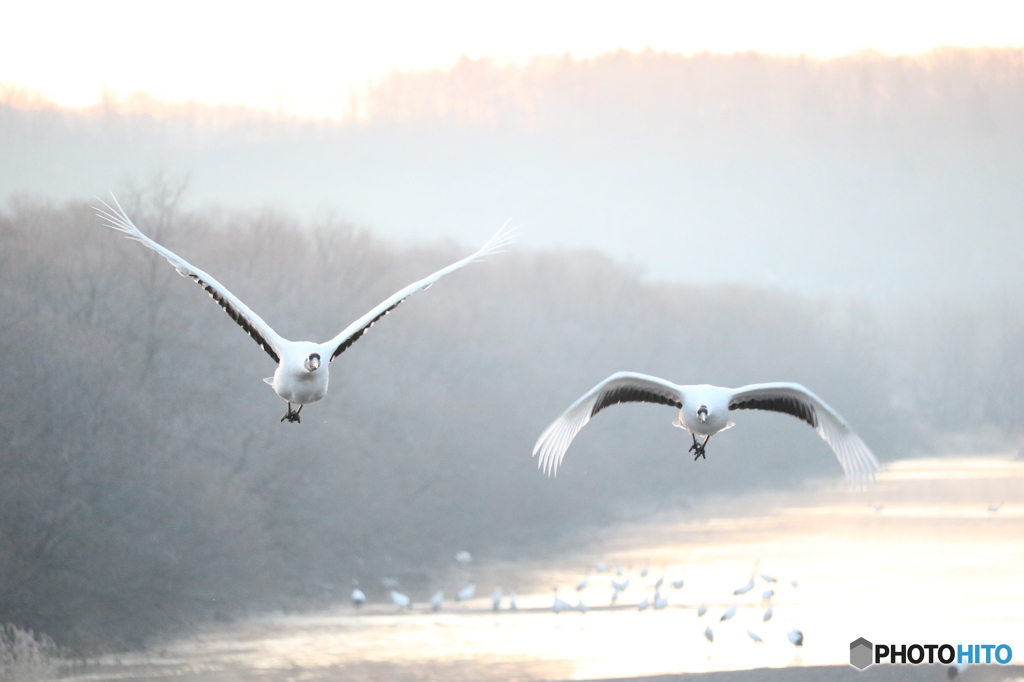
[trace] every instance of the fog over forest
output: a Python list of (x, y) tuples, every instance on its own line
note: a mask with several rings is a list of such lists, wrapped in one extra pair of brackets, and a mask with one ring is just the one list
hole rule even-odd
[[(419, 601), (452, 576), (452, 553), (467, 548), (482, 560), (516, 560), (584, 541), (593, 526), (683, 506), (707, 493), (796, 485), (808, 476), (841, 478), (836, 458), (804, 423), (775, 414), (745, 413), (739, 426), (712, 439), (706, 461), (693, 462), (670, 408), (632, 404), (603, 412), (577, 437), (555, 481), (541, 476), (529, 454), (543, 428), (582, 393), (616, 370), (640, 371), (683, 383), (741, 384), (779, 380), (803, 382), (843, 414), (881, 458), (1016, 449), (1024, 436), (1024, 302), (1021, 297), (1024, 52), (947, 50), (912, 60), (865, 56), (823, 62), (744, 55), (688, 57), (621, 53), (582, 62), (543, 59), (520, 68), (465, 61), (449, 72), (395, 76), (374, 91), (357, 123), (298, 122), (197, 107), (133, 113), (127, 104), (74, 113), (9, 97), (0, 110), (0, 306), (0, 621), (31, 627), (83, 652), (134, 645), (188, 623), (273, 608), (322, 606), (345, 598), (355, 577), (379, 598), (379, 576), (396, 575)], [(261, 380), (274, 371), (266, 356), (204, 294), (155, 255), (101, 225), (90, 198), (113, 188), (140, 229), (216, 277), (287, 338), (325, 340), (399, 288), (473, 251), (510, 215), (524, 226), (518, 244), (415, 295), (337, 359), (328, 397), (305, 408), (301, 425), (279, 424), (283, 403)]]
[(0, 197), (23, 191), (87, 198), (160, 171), (191, 177), (188, 205), (273, 206), (308, 216), (327, 207), (385, 235), (425, 239), (448, 235), (473, 244), (482, 228), (512, 216), (527, 227), (531, 247), (592, 247), (630, 262), (652, 278), (699, 283), (728, 282), (887, 300), (955, 297), (972, 303), (1021, 287), (1024, 213), (1024, 51), (943, 49), (918, 57), (885, 57), (871, 53), (824, 61), (745, 54), (684, 56), (652, 52), (619, 52), (588, 60), (538, 58), (521, 68), (465, 59), (449, 71), (396, 75), (378, 85), (359, 106), (359, 122), (299, 122), (244, 111), (111, 98), (89, 111), (70, 112), (35, 103), (24, 93), (9, 92), (0, 108)]

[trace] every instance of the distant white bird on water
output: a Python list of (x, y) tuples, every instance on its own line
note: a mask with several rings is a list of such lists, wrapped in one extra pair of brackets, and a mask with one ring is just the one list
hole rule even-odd
[(817, 396), (801, 385), (793, 383), (767, 383), (750, 385), (735, 389), (704, 385), (679, 385), (653, 376), (630, 372), (619, 372), (608, 377), (576, 401), (544, 431), (534, 446), (533, 455), (538, 456), (538, 466), (550, 476), (555, 475), (572, 440), (594, 415), (609, 406), (625, 402), (646, 402), (673, 406), (679, 410), (679, 416), (672, 424), (688, 431), (692, 437), (690, 451), (695, 453), (695, 459), (705, 456), (705, 448), (711, 436), (734, 425), (729, 417), (732, 411), (750, 409), (774, 411), (792, 415), (808, 423), (833, 450), (850, 481), (860, 486), (870, 484), (880, 467), (873, 454), (842, 417)]
[(773, 608), (770, 604), (765, 611), (763, 615), (763, 622), (766, 622), (772, 619), (773, 615)]
[(630, 583), (630, 578), (626, 576), (625, 580), (615, 580), (613, 579), (611, 583), (614, 589), (619, 592), (624, 591), (627, 589)]
[(588, 607), (583, 603), (581, 596), (575, 609), (581, 613), (587, 613)]
[(720, 623), (731, 619), (735, 614), (737, 610), (737, 605), (735, 604), (730, 607), (726, 611), (720, 618)]
[(431, 609), (434, 611), (439, 611), (443, 603), (444, 595), (443, 588), (439, 588), (433, 595), (430, 601)]
[(475, 594), (475, 583), (471, 583), (459, 591), (456, 596), (456, 601), (458, 602), (467, 601), (473, 598)]
[(391, 590), (390, 594), (393, 601), (396, 606), (407, 609), (411, 608), (411, 599), (406, 595), (396, 591), (397, 590)]
[(765, 574), (760, 574), (761, 579), (768, 583), (773, 584), (777, 583), (777, 578), (773, 576)]
[(354, 606), (359, 607), (363, 606), (366, 601), (366, 595), (358, 586), (358, 581), (353, 580), (353, 590), (351, 596), (351, 600)]
[(456, 553), (454, 557), (455, 561), (461, 564), (469, 564), (472, 560), (472, 555), (467, 550), (463, 550)]
[(555, 614), (559, 614), (572, 608), (572, 606), (567, 602), (559, 597), (557, 592), (557, 588), (554, 588), (554, 599), (552, 609)]
[(763, 640), (755, 633), (749, 630), (747, 632), (748, 635), (754, 642), (759, 643), (763, 643)]
[(679, 580), (671, 582), (671, 586), (675, 589), (682, 589), (684, 585), (684, 581), (685, 580), (681, 579)]
[[(205, 290), (225, 311), (271, 358), (278, 366), (273, 376), (265, 380), (288, 405), (287, 411), (280, 421), (301, 422), (299, 415), (304, 405), (322, 400), (328, 389), (328, 365), (363, 335), (378, 321), (414, 293), (427, 288), (441, 278), (498, 251), (511, 242), (513, 235), (503, 227), (476, 252), (400, 290), (351, 324), (331, 340), (321, 343), (290, 341), (279, 335), (261, 318), (214, 278), (148, 237), (135, 226), (115, 198), (112, 206), (101, 200), (104, 208), (97, 208), (97, 214), (106, 221), (106, 225), (125, 234), (129, 238), (160, 254), (183, 276), (191, 278)], [(320, 308), (325, 292), (312, 291), (299, 303), (315, 310)]]
[(509, 610), (513, 611), (517, 611), (517, 592), (513, 590), (510, 594), (509, 603)]
[(605, 563), (604, 562), (600, 562), (596, 565), (596, 569), (598, 573), (603, 573), (607, 571), (607, 567)]
[(804, 638), (803, 633), (799, 630), (794, 628), (787, 633), (787, 638), (794, 646), (799, 647), (803, 647)]
[(766, 601), (770, 601), (773, 597), (775, 593), (773, 589), (769, 589), (762, 593), (762, 599)]
[(668, 598), (662, 595), (656, 589), (655, 596), (653, 606), (655, 610), (661, 610), (666, 608), (668, 604)]
[(589, 578), (585, 577), (577, 584), (576, 589), (577, 591), (581, 591), (585, 589), (587, 587), (588, 583), (588, 579)]
[(646, 596), (638, 605), (638, 610), (642, 612), (646, 610), (650, 605), (650, 600)]
[(733, 592), (734, 596), (738, 596), (743, 595), (747, 593), (752, 590), (755, 584), (755, 583), (752, 577), (747, 584), (742, 587), (737, 589)]
[(993, 504), (988, 507), (988, 511), (993, 514), (999, 512), (1002, 506), (1003, 506), (1003, 502), (999, 502), (998, 504)]
[(492, 610), (497, 611), (500, 609), (500, 605), (503, 594), (501, 587), (497, 586), (492, 594)]
[(707, 605), (702, 603), (698, 606), (697, 610), (697, 614), (698, 618), (702, 617), (706, 614), (707, 610)]
[(705, 628), (704, 635), (709, 642), (713, 643), (714, 637), (712, 629), (710, 625)]

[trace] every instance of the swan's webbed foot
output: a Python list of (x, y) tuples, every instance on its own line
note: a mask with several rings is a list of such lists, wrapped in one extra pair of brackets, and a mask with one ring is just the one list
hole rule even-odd
[(285, 415), (281, 418), (280, 422), (287, 421), (291, 423), (302, 423), (299, 415), (303, 406), (304, 405), (299, 406), (298, 410), (293, 410), (290, 401), (288, 404), (288, 410)]

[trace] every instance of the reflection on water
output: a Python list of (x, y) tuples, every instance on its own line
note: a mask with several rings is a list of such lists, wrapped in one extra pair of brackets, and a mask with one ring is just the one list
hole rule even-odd
[[(601, 539), (591, 552), (533, 564), (499, 567), (505, 576), (515, 571), (521, 585), (561, 585), (559, 595), (575, 606), (575, 586), (586, 570), (601, 561), (631, 573), (631, 584), (610, 607), (612, 574), (591, 572), (588, 586), (580, 594), (589, 611), (551, 614), (552, 592), (541, 589), (519, 598), (520, 611), (491, 613), (489, 597), (433, 614), (424, 609), (398, 614), (393, 607), (375, 606), (358, 613), (347, 606), (321, 614), (269, 616), (208, 631), (201, 636), (171, 643), (154, 654), (128, 656), (73, 675), (72, 679), (149, 679), (171, 675), (193, 680), (276, 679), (532, 680), (619, 677), (665, 673), (847, 663), (849, 642), (861, 636), (878, 643), (1009, 643), (1019, 663), (1024, 641), (1024, 462), (996, 456), (979, 459), (906, 460), (888, 465), (873, 490), (863, 493), (844, 490), (836, 482), (820, 483), (799, 491), (706, 499), (684, 514), (600, 530)], [(654, 582), (664, 575), (668, 607), (639, 612), (635, 605), (653, 597)], [(778, 578), (774, 585), (758, 577), (756, 587), (739, 597), (732, 593), (747, 583), (756, 565), (758, 573)], [(763, 591), (774, 588), (772, 619), (765, 623)], [(805, 646), (797, 650), (785, 637), (795, 627), (805, 634)], [(732, 603), (739, 607), (731, 621), (719, 618)], [(682, 577), (686, 584), (678, 591), (667, 584)], [(714, 630), (713, 644), (703, 637), (707, 624)], [(480, 592), (489, 596), (491, 586), (480, 580)], [(705, 617), (697, 617), (696, 606), (708, 605)], [(645, 564), (652, 568), (645, 579), (638, 574)], [(488, 567), (478, 567), (477, 576), (487, 576)], [(413, 595), (423, 604), (430, 595)], [(764, 640), (756, 644), (748, 630)]]

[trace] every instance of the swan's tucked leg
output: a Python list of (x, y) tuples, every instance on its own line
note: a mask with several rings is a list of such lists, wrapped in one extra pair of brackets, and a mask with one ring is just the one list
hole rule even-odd
[(297, 422), (302, 423), (299, 417), (299, 413), (304, 405), (300, 405), (299, 409), (297, 411), (293, 411), (291, 402), (289, 400), (288, 405), (288, 409), (285, 415), (281, 418), (280, 422), (288, 421), (291, 423)]
[(710, 434), (704, 438), (703, 443), (698, 443), (695, 434), (691, 433), (693, 439), (693, 443), (688, 451), (694, 452), (694, 460), (701, 458), (706, 459), (705, 452), (705, 448), (707, 443), (710, 438)]

